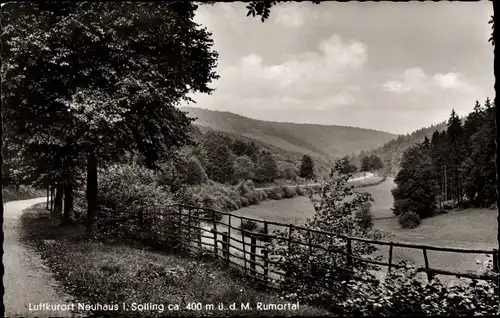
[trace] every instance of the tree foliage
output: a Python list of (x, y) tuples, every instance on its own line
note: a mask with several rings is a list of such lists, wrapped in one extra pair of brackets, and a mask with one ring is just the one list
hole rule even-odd
[(370, 155), (363, 157), (361, 161), (361, 167), (360, 171), (365, 172), (373, 171), (381, 169), (383, 166), (383, 164), (381, 160), (378, 156), (374, 154), (370, 154)]
[(259, 157), (258, 165), (256, 169), (256, 177), (258, 181), (265, 182), (271, 182), (275, 180), (278, 176), (279, 170), (276, 162), (273, 156), (270, 152), (266, 151), (262, 151)]
[(307, 155), (304, 155), (301, 162), (300, 171), (300, 177), (305, 178), (306, 180), (315, 178), (314, 177), (314, 163), (311, 157)]
[(410, 211), (417, 213), (422, 218), (432, 215), (436, 210), (441, 201), (453, 200), (458, 202), (459, 206), (466, 206), (465, 200), (476, 206), (489, 206), (495, 202), (496, 198), (495, 187), (496, 183), (495, 170), (495, 145), (494, 134), (495, 130), (494, 115), (495, 106), (487, 98), (483, 106), (476, 102), (474, 109), (465, 119), (460, 119), (453, 110), (450, 116), (446, 131), (441, 132), (435, 131), (430, 141), (426, 137), (422, 143), (409, 148), (403, 156), (400, 170), (395, 180), (397, 187), (393, 192), (394, 200), (394, 211), (397, 215)]
[(353, 163), (351, 161), (349, 157), (350, 156), (344, 156), (343, 158), (339, 159), (336, 163), (337, 167), (338, 165), (339, 171), (340, 173), (345, 175), (354, 173), (358, 171), (358, 170), (357, 166)]
[(255, 178), (255, 168), (254, 164), (248, 156), (244, 155), (243, 156), (237, 157), (234, 163), (233, 169), (234, 171), (234, 178), (239, 181), (242, 180), (251, 180)]
[(186, 183), (190, 185), (197, 185), (205, 183), (209, 180), (208, 179), (207, 175), (204, 170), (199, 161), (196, 157), (192, 156), (194, 157), (189, 158), (188, 163), (187, 161)]
[[(10, 4), (4, 7), (3, 59), (4, 63), (3, 72), (4, 84), (2, 92), (6, 120), (9, 124), (8, 130), (29, 145), (40, 145), (46, 155), (50, 156), (67, 146), (75, 152), (74, 157), (87, 156), (90, 172), (87, 186), (90, 200), (94, 200), (97, 184), (93, 166), (116, 160), (127, 151), (143, 154), (144, 163), (151, 167), (166, 153), (189, 142), (188, 131), (192, 120), (174, 106), (185, 100), (189, 101), (188, 92), (209, 93), (213, 90), (206, 85), (218, 77), (214, 72), (217, 54), (212, 48), (211, 33), (192, 21), (197, 7), (194, 3), (177, 1), (166, 3), (117, 3), (93, 2), (28, 4), (24, 3)], [(89, 204), (89, 215), (95, 204)]]

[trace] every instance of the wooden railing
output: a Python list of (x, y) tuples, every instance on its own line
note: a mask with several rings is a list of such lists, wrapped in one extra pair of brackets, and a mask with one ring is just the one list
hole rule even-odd
[[(289, 232), (286, 238), (288, 245), (295, 244), (309, 248), (311, 254), (316, 250), (344, 255), (346, 260), (344, 265), (335, 265), (336, 269), (353, 274), (354, 263), (363, 263), (386, 267), (388, 272), (394, 268), (402, 268), (406, 265), (396, 264), (393, 260), (394, 247), (422, 250), (424, 266), (418, 267), (417, 271), (426, 273), (429, 280), (436, 275), (446, 275), (473, 279), (488, 280), (494, 279), (494, 275), (484, 275), (468, 272), (456, 272), (442, 269), (432, 268), (429, 264), (428, 250), (449, 253), (484, 254), (493, 256), (494, 270), (498, 273), (497, 250), (489, 250), (454, 248), (374, 240), (356, 237), (351, 237), (290, 224), (256, 219), (208, 209), (183, 205), (172, 205), (161, 208), (147, 208), (139, 217), (142, 221), (149, 220), (150, 227), (158, 229), (156, 235), (151, 238), (160, 243), (173, 238), (180, 248), (203, 253), (210, 253), (230, 265), (238, 267), (253, 278), (270, 288), (278, 288), (281, 282), (287, 278), (286, 273), (278, 268), (279, 262), (270, 253), (267, 244), (283, 238), (276, 235), (273, 230), (285, 230)], [(387, 263), (353, 254), (353, 245), (356, 241), (389, 248)], [(334, 239), (343, 240), (343, 248), (334, 248), (312, 243), (309, 239), (304, 241), (292, 239), (294, 231), (303, 231), (305, 238), (309, 238), (313, 235), (319, 235), (330, 241)], [(259, 225), (259, 231), (249, 231), (241, 228), (241, 222), (253, 221)]]

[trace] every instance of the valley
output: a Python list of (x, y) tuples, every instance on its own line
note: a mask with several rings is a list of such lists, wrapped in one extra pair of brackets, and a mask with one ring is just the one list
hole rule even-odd
[[(495, 221), (496, 215), (495, 210), (481, 209), (454, 210), (444, 214), (422, 220), (422, 224), (416, 229), (402, 229), (391, 210), (393, 200), (390, 191), (395, 185), (393, 178), (388, 178), (382, 184), (362, 188), (358, 190), (371, 193), (374, 199), (372, 210), (374, 218), (374, 228), (382, 231), (385, 236), (383, 240), (404, 243), (461, 248), (490, 250), (496, 247), (496, 225)], [(307, 197), (296, 197), (291, 199), (277, 200), (266, 200), (257, 205), (242, 208), (233, 212), (232, 215), (298, 225), (304, 224), (306, 220), (314, 215), (314, 208)], [(486, 255), (476, 254), (464, 254), (447, 252), (429, 251), (429, 266), (433, 268), (452, 271), (469, 272), (475, 272), (479, 268), (475, 260), (483, 261), (487, 259)], [(409, 261), (418, 266), (424, 266), (423, 250), (394, 247), (393, 254), (393, 262)], [(383, 256), (382, 261), (387, 262), (389, 248), (381, 246), (376, 254)], [(240, 227), (240, 220), (232, 217), (232, 226)], [(445, 281), (457, 281), (450, 276), (439, 276)], [(231, 237), (240, 237), (239, 231), (233, 231)], [(219, 231), (227, 231), (227, 226), (218, 226)], [(220, 222), (224, 223), (229, 222), (226, 215)], [(212, 225), (206, 224), (207, 234)], [(379, 275), (383, 276), (386, 271), (382, 270)]]

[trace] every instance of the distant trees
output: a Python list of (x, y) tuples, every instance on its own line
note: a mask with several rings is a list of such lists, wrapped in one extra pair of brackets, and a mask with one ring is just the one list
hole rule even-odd
[(354, 173), (358, 171), (358, 170), (357, 166), (353, 163), (352, 164), (348, 156), (344, 156), (344, 157), (338, 160), (337, 163), (338, 166), (338, 170), (340, 173), (345, 175)]
[(186, 183), (192, 185), (197, 185), (205, 183), (209, 180), (208, 179), (207, 175), (202, 166), (197, 158), (193, 156), (187, 161)]
[(278, 176), (278, 172), (279, 172), (277, 164), (273, 156), (270, 152), (266, 151), (262, 151), (259, 157), (258, 166), (256, 170), (256, 180), (263, 182), (271, 182), (275, 180)]
[(234, 163), (233, 169), (234, 173), (234, 178), (239, 181), (242, 180), (251, 180), (255, 178), (255, 166), (251, 159), (248, 156), (244, 155), (243, 156), (237, 157)]
[(391, 191), (394, 198), (394, 203), (393, 210), (394, 214), (399, 215), (409, 212), (413, 212), (417, 214), (422, 218), (432, 216), (436, 210), (436, 199), (437, 191), (433, 184), (428, 181), (432, 179), (433, 170), (432, 169), (432, 160), (428, 155), (424, 143), (412, 146), (405, 151), (402, 158), (401, 167), (395, 179), (396, 187)]
[(382, 168), (383, 166), (382, 160), (376, 155), (375, 154), (371, 154), (361, 158), (361, 167), (360, 171), (362, 172), (366, 172), (378, 170)]
[(426, 136), (422, 143), (412, 146), (404, 152), (401, 162), (401, 168), (396, 177), (395, 181), (397, 186), (392, 192), (394, 199), (394, 213), (398, 215), (411, 211), (423, 218), (432, 215), (436, 210), (440, 199), (445, 201), (452, 200), (457, 202), (459, 206), (465, 207), (466, 200), (475, 206), (482, 207), (495, 203), (496, 197), (495, 187), (496, 183), (495, 170), (495, 139), (494, 110), (496, 106), (491, 104), (490, 100), (486, 99), (483, 107), (477, 102), (472, 112), (463, 120), (458, 117), (453, 109), (444, 132), (435, 131), (430, 141)]
[(300, 170), (299, 174), (301, 178), (305, 178), (306, 181), (314, 178), (314, 163), (311, 157), (307, 155), (304, 155), (301, 162)]

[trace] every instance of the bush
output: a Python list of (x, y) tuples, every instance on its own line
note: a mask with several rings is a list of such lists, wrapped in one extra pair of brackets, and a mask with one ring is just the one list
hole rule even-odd
[(257, 191), (259, 197), (259, 201), (263, 201), (267, 199), (267, 195), (265, 191)]
[(407, 229), (412, 229), (417, 227), (420, 225), (421, 221), (420, 217), (414, 212), (409, 211), (411, 212), (406, 212), (398, 216), (398, 221), (402, 228)]
[(371, 204), (369, 203), (365, 203), (365, 204), (358, 208), (355, 213), (355, 217), (358, 223), (363, 229), (367, 230), (371, 230), (373, 227), (373, 215), (371, 211)]
[[(99, 186), (98, 201), (99, 217), (97, 221), (97, 234), (104, 239), (122, 237), (129, 239), (152, 239), (163, 232), (168, 233), (172, 223), (168, 221), (168, 217), (159, 214), (158, 211), (168, 211), (168, 206), (175, 203), (168, 187), (160, 186), (156, 183), (156, 177), (155, 172), (135, 164), (119, 164), (110, 167), (100, 173), (98, 182)], [(84, 196), (79, 194), (74, 204), (82, 204)], [(84, 207), (80, 206), (75, 211), (83, 211)], [(76, 217), (84, 215), (75, 213)], [(162, 227), (161, 230), (155, 226)]]
[(295, 188), (291, 187), (283, 187), (283, 197), (286, 198), (292, 198), (297, 196), (297, 191), (296, 193)]
[(283, 194), (282, 193), (281, 188), (273, 188), (271, 189), (267, 189), (265, 190), (268, 197), (268, 198), (276, 200), (280, 200), (283, 198)]
[(258, 229), (259, 227), (258, 223), (256, 221), (243, 219), (241, 222), (240, 229), (253, 232), (254, 231)]
[(500, 313), (498, 304), (499, 300), (498, 296), (494, 291), (496, 284), (496, 280), (486, 282), (477, 280), (467, 281), (462, 279), (461, 283), (452, 286), (443, 284), (440, 280), (436, 278), (429, 282), (424, 282), (417, 277), (417, 270), (411, 267), (392, 270), (385, 279), (378, 284), (371, 283), (373, 276), (362, 272), (358, 273), (361, 279), (351, 281), (347, 286), (348, 293), (347, 300), (342, 303), (341, 310), (343, 315), (350, 316), (404, 316), (408, 315), (421, 317), (426, 316), (457, 316), (496, 315)]
[(306, 194), (303, 188), (297, 185), (295, 188), (295, 190), (298, 196), (304, 196)]
[(246, 207), (250, 205), (250, 204), (249, 200), (245, 197), (241, 197), (241, 203), (242, 207)]

